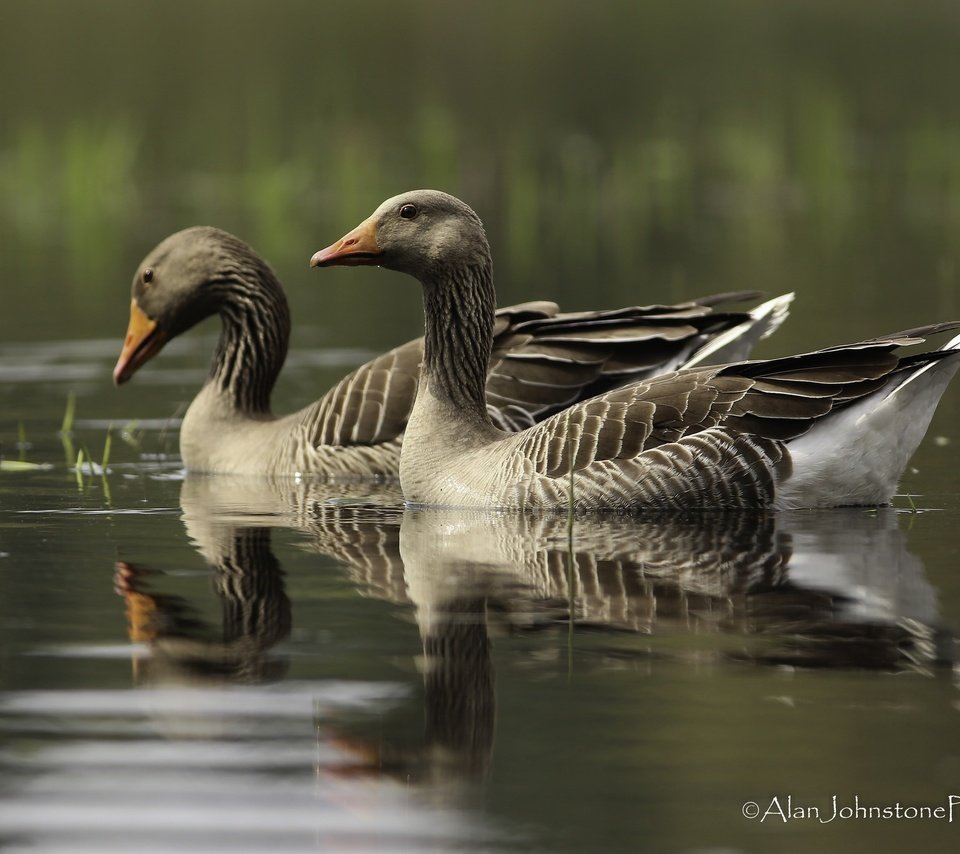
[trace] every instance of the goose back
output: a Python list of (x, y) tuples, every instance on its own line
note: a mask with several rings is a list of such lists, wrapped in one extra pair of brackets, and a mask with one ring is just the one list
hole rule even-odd
[[(129, 331), (114, 374), (117, 384), (125, 382), (170, 340), (213, 314), (219, 315), (222, 327), (207, 381), (186, 412), (180, 431), (181, 454), (188, 471), (242, 474), (306, 474), (334, 478), (395, 477), (398, 473), (401, 442), (416, 397), (424, 349), (423, 338), (408, 342), (359, 366), (311, 405), (278, 419), (271, 411), (270, 396), (286, 355), (290, 308), (275, 272), (253, 249), (234, 236), (214, 228), (195, 227), (170, 236), (147, 255), (134, 276)], [(488, 371), (484, 372), (486, 417), (504, 431), (520, 430), (606, 388), (675, 366), (694, 355), (718, 335), (745, 337), (771, 332), (786, 313), (718, 311), (719, 304), (755, 298), (757, 292), (735, 292), (672, 306), (642, 306), (609, 311), (562, 313), (553, 302), (531, 302), (499, 310), (493, 318), (493, 348)]]
[(451, 434), (438, 442), (430, 441), (437, 428), (431, 399), (427, 395), (408, 429), (400, 476), (407, 501), (428, 506), (461, 505), (518, 509), (563, 509), (572, 504), (579, 509), (779, 508), (881, 504), (889, 501), (904, 466), (922, 438), (937, 401), (960, 363), (960, 337), (938, 351), (899, 358), (896, 349), (957, 324), (943, 324), (867, 342), (782, 359), (679, 371), (617, 389), (575, 405), (521, 433), (472, 444)]

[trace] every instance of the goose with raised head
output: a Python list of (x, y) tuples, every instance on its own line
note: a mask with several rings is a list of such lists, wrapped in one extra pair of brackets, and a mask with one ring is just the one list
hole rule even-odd
[[(145, 257), (134, 277), (129, 327), (113, 376), (117, 385), (125, 382), (170, 340), (209, 316), (220, 314), (222, 330), (208, 379), (185, 414), (180, 433), (181, 454), (187, 470), (239, 474), (306, 474), (340, 478), (397, 475), (401, 438), (415, 398), (423, 347), (422, 338), (406, 343), (362, 365), (308, 407), (280, 419), (271, 414), (270, 395), (286, 356), (290, 323), (287, 300), (275, 272), (249, 245), (222, 230), (197, 226), (169, 236)], [(715, 351), (747, 347), (777, 327), (787, 313), (790, 295), (766, 302), (749, 313), (716, 311), (718, 302), (754, 297), (755, 292), (718, 295), (680, 305), (562, 314), (552, 302), (529, 303), (502, 309), (493, 318), (493, 355), (485, 387), (490, 419), (505, 431), (524, 428), (595, 392), (671, 368), (691, 358), (715, 358)]]
[(921, 342), (924, 336), (960, 326), (960, 322), (940, 324), (793, 357), (682, 370), (618, 388), (574, 405), (522, 432), (507, 435), (492, 423), (485, 407), (484, 384), (491, 348), (495, 301), (490, 250), (480, 219), (464, 202), (439, 191), (419, 190), (392, 197), (347, 236), (312, 256), (312, 266), (373, 264), (410, 274), (422, 283), (425, 314), (425, 347), (421, 383), (405, 435), (399, 474), (405, 499), (412, 504), (530, 509), (563, 509), (571, 500), (580, 509), (764, 507), (790, 508), (889, 503), (909, 458), (921, 440), (944, 389), (960, 363), (960, 335), (935, 352), (899, 356), (898, 348)]

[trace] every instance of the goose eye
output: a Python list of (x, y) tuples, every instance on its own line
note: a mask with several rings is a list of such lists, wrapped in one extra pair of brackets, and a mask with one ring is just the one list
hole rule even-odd
[(400, 217), (409, 220), (414, 218), (417, 216), (418, 210), (414, 204), (407, 203), (401, 206), (399, 213)]
[(142, 274), (142, 282), (145, 284), (149, 284), (153, 281), (154, 275), (154, 271), (150, 268), (146, 268)]

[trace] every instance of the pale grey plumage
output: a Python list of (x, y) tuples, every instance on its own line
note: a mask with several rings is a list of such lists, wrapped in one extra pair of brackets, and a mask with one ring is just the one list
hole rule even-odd
[[(373, 263), (416, 276), (423, 285), (426, 333), (423, 378), (405, 435), (400, 470), (404, 497), (415, 505), (564, 510), (571, 501), (578, 509), (627, 509), (834, 506), (844, 504), (880, 504), (889, 501), (908, 458), (921, 439), (941, 393), (960, 363), (960, 337), (934, 353), (900, 357), (895, 350), (960, 324), (947, 323), (785, 359), (684, 370), (623, 387), (579, 403), (522, 432), (505, 435), (489, 420), (478, 378), (485, 375), (495, 301), (489, 248), (477, 214), (444, 192), (420, 190), (392, 198), (342, 241), (314, 255), (314, 265)], [(363, 238), (364, 255), (356, 255), (356, 244)]]
[[(348, 375), (313, 404), (291, 415), (275, 419), (270, 410), (270, 395), (285, 358), (290, 324), (286, 299), (275, 273), (248, 245), (224, 231), (203, 227), (184, 230), (166, 239), (143, 260), (134, 279), (132, 317), (139, 313), (152, 330), (142, 341), (130, 335), (114, 376), (122, 383), (170, 339), (216, 312), (222, 318), (222, 331), (208, 380), (188, 409), (181, 428), (181, 453), (188, 470), (240, 474), (308, 474), (339, 478), (392, 477), (398, 472), (402, 435), (415, 398), (423, 352), (423, 339), (411, 341), (375, 358)], [(748, 313), (714, 311), (717, 301), (750, 298), (756, 294), (744, 291), (671, 306), (647, 306), (604, 312), (560, 313), (553, 302), (532, 302), (499, 310), (492, 321), (493, 357), (489, 374), (481, 371), (474, 380), (487, 393), (489, 417), (504, 430), (516, 430), (536, 422), (593, 392), (670, 367), (694, 355), (717, 334), (736, 338), (768, 333), (783, 319), (771, 306), (790, 299), (782, 297)]]

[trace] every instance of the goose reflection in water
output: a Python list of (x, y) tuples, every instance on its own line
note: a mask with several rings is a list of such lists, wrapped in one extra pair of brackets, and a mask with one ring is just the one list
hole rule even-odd
[(284, 589), (282, 570), (270, 547), (271, 531), (267, 528), (225, 526), (225, 530), (218, 532), (201, 548), (213, 568), (216, 594), (222, 609), (222, 623), (219, 635), (203, 621), (185, 597), (150, 591), (150, 578), (156, 573), (138, 564), (118, 560), (115, 567), (115, 589), (126, 601), (129, 640), (150, 650), (149, 657), (134, 656), (134, 672), (139, 682), (253, 684), (282, 678), (288, 669), (286, 660), (270, 654), (270, 650), (289, 635), (291, 624), (290, 602)]
[[(272, 548), (272, 528), (310, 530), (310, 546), (352, 566), (356, 572), (368, 554), (375, 555), (379, 575), (384, 573), (391, 554), (399, 566), (398, 525), (384, 524), (385, 513), (377, 513), (380, 524), (339, 523), (339, 501), (350, 501), (350, 491), (355, 492), (354, 501), (397, 503), (403, 499), (389, 485), (339, 484), (335, 490), (282, 478), (261, 481), (200, 475), (186, 476), (180, 493), (185, 534), (213, 571), (212, 582), (221, 610), (221, 626), (213, 627), (200, 616), (201, 610), (183, 596), (158, 591), (164, 573), (140, 562), (116, 561), (114, 577), (115, 591), (125, 600), (128, 638), (136, 645), (133, 660), (134, 677), (139, 684), (219, 685), (264, 683), (284, 678), (290, 662), (273, 648), (289, 636), (291, 629), (291, 604), (285, 589), (283, 570)], [(334, 501), (332, 513), (318, 511), (325, 501)]]
[[(119, 588), (127, 600), (131, 637), (150, 646), (151, 662), (137, 672), (139, 682), (177, 678), (190, 682), (255, 681), (282, 677), (282, 663), (270, 650), (290, 632), (290, 604), (283, 586), (283, 574), (270, 546), (270, 526), (302, 530), (302, 547), (342, 562), (359, 592), (410, 606), (423, 642), (424, 742), (417, 747), (396, 747), (389, 734), (368, 737), (351, 725), (319, 723), (325, 735), (351, 757), (333, 773), (387, 774), (421, 782), (483, 778), (493, 747), (496, 700), (491, 637), (561, 626), (650, 636), (649, 642), (626, 653), (650, 658), (693, 656), (697, 662), (738, 660), (757, 664), (931, 670), (949, 658), (950, 639), (938, 625), (937, 602), (919, 559), (908, 551), (896, 510), (654, 517), (576, 516), (570, 531), (566, 517), (429, 510), (398, 510), (394, 494), (369, 495), (360, 484), (353, 499), (343, 497), (343, 487), (279, 480), (270, 491), (230, 479), (189, 476), (181, 495), (187, 534), (213, 569), (224, 616), (223, 639), (202, 642), (185, 601), (144, 591), (142, 570), (130, 563), (118, 566)], [(726, 643), (700, 643), (694, 653), (665, 650), (655, 636), (687, 634), (717, 638), (721, 633), (741, 639), (734, 652)]]

